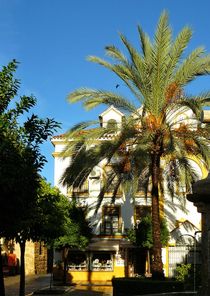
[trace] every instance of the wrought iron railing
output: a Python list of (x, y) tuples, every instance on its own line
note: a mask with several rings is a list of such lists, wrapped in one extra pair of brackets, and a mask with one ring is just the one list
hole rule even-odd
[(100, 224), (100, 235), (121, 235), (123, 232), (123, 224), (118, 222), (118, 224), (116, 225), (111, 223), (105, 222)]
[(72, 186), (68, 188), (68, 194), (72, 195), (76, 194), (80, 195), (83, 194), (87, 194), (89, 193), (89, 189), (88, 182), (86, 182), (81, 185), (82, 186), (74, 187)]

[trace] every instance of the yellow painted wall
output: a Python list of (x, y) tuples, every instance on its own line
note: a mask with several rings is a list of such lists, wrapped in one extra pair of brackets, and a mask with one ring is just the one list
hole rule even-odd
[(114, 267), (114, 271), (88, 271), (70, 271), (68, 272), (69, 274), (68, 278), (70, 278), (72, 282), (84, 281), (85, 282), (104, 282), (111, 281), (113, 277), (125, 277), (124, 266), (120, 267)]
[(169, 275), (169, 251), (168, 247), (169, 246), (165, 247), (165, 253), (166, 259), (165, 257), (166, 260), (164, 265), (165, 275), (167, 278)]

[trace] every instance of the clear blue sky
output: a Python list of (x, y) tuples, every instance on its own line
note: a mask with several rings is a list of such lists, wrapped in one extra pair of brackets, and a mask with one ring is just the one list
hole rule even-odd
[[(137, 46), (137, 24), (141, 25), (144, 30), (152, 37), (160, 14), (165, 8), (169, 13), (171, 25), (175, 36), (185, 24), (192, 27), (194, 34), (189, 49), (202, 45), (206, 47), (207, 52), (210, 52), (210, 0), (204, 0), (80, 0), (0, 0), (0, 66), (5, 65), (14, 58), (20, 62), (16, 77), (21, 79), (21, 94), (34, 94), (38, 100), (36, 111), (41, 117), (52, 117), (63, 124), (59, 134), (65, 131), (74, 124), (82, 120), (95, 119), (102, 109), (97, 109), (87, 113), (80, 104), (69, 105), (66, 100), (67, 95), (75, 89), (83, 86), (102, 89), (113, 90), (120, 81), (108, 71), (101, 67), (86, 60), (87, 55), (96, 55), (104, 58), (104, 46), (113, 44), (121, 46), (117, 32), (125, 34), (129, 40)], [(43, 176), (53, 184), (53, 158), (51, 154), (53, 150), (53, 145), (49, 142), (44, 145), (42, 150), (48, 161), (43, 171)], [(202, 90), (210, 89), (210, 77), (205, 77), (190, 85), (188, 89), (191, 93), (197, 93)], [(123, 93), (123, 86), (118, 90)]]

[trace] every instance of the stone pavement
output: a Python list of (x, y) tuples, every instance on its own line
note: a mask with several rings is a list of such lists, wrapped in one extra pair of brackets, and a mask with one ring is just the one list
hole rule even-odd
[[(68, 292), (64, 294), (57, 294), (57, 296), (108, 296), (112, 296), (112, 286), (108, 285), (107, 286), (97, 285), (86, 285), (81, 282), (79, 285), (73, 286), (68, 287)], [(50, 275), (33, 275), (31, 276), (26, 276), (26, 291), (25, 295), (27, 296), (31, 295), (36, 291), (50, 286)], [(9, 276), (4, 279), (5, 284), (6, 296), (18, 296), (19, 286), (19, 276)], [(173, 292), (175, 293), (168, 293), (148, 295), (143, 296), (171, 296), (184, 295), (182, 296), (196, 295), (196, 293), (191, 292), (187, 292), (179, 293)], [(37, 294), (33, 296), (41, 296), (41, 294)], [(55, 294), (48, 295), (49, 296), (55, 296)]]
[[(50, 282), (50, 276), (48, 275), (40, 275), (42, 276), (34, 275), (29, 275), (31, 276), (26, 276), (26, 283), (25, 288), (26, 286), (26, 292), (25, 294), (27, 295), (35, 291), (35, 290), (49, 286)], [(8, 276), (4, 278), (6, 296), (18, 296), (19, 286), (19, 275), (15, 276)]]
[[(68, 293), (62, 294), (64, 296), (98, 296), (112, 296), (112, 287), (110, 286), (94, 285), (85, 285), (79, 284), (81, 285), (72, 286), (69, 288)], [(34, 292), (40, 289), (49, 287), (50, 283), (50, 275), (33, 275), (31, 276), (26, 276), (26, 291), (25, 295), (29, 296), (30, 295)], [(4, 282), (5, 280), (5, 286), (6, 296), (18, 296), (19, 286), (19, 276), (10, 276), (6, 277), (5, 276)], [(49, 293), (48, 296), (50, 296)]]
[(84, 286), (78, 285), (67, 295), (72, 296), (112, 296), (112, 286), (104, 286), (98, 285)]

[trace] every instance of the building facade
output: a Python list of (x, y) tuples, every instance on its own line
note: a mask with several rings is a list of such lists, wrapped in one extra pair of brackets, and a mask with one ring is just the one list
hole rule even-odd
[[(103, 181), (109, 173), (110, 167), (106, 165), (106, 161), (101, 161), (92, 171), (84, 184), (79, 188), (74, 189), (74, 195), (76, 192), (77, 201), (79, 206), (88, 208), (88, 218), (93, 228), (94, 236), (91, 242), (85, 252), (74, 250), (70, 251), (68, 262), (68, 269), (70, 277), (72, 281), (110, 281), (114, 277), (135, 276), (141, 274), (145, 274), (149, 275), (149, 259), (145, 250), (140, 249), (131, 244), (127, 238), (127, 231), (139, 223), (144, 216), (148, 215), (151, 209), (151, 200), (149, 192), (146, 198), (142, 188), (139, 188), (134, 196), (125, 196), (123, 190), (118, 190), (114, 204), (112, 201), (112, 187), (105, 194), (97, 213), (94, 213), (98, 203), (98, 196), (102, 187)], [(171, 235), (170, 239), (169, 246), (173, 246), (184, 239), (184, 243), (201, 230), (201, 217), (192, 203), (186, 200), (185, 210), (181, 205), (178, 198), (173, 200), (165, 196), (161, 200), (161, 215), (167, 220), (167, 224)], [(63, 135), (59, 135), (52, 138), (52, 143), (55, 149), (53, 153), (54, 159), (54, 185), (58, 187), (62, 193), (71, 199), (72, 195), (72, 189), (64, 186), (60, 183), (61, 177), (71, 161), (70, 157), (63, 158), (61, 154), (65, 146), (65, 139)], [(99, 115), (100, 126), (103, 128), (109, 125), (116, 125), (120, 127), (124, 117), (123, 113), (112, 106)], [(170, 277), (170, 270), (169, 247), (163, 249), (163, 259), (165, 275)], [(192, 161), (200, 179), (204, 178), (208, 175), (206, 169), (194, 159)], [(62, 257), (60, 253), (56, 252), (55, 261), (62, 261)], [(209, 114), (208, 110), (204, 115), (204, 121), (208, 122)], [(186, 116), (186, 121), (189, 114), (180, 114), (175, 115), (180, 117)], [(100, 140), (109, 140), (106, 137)]]
[[(42, 274), (46, 274), (49, 269), (49, 253), (46, 247), (43, 242), (38, 242), (26, 241), (25, 258), (25, 275)], [(12, 276), (20, 273), (20, 248), (19, 244), (14, 241), (8, 241), (2, 238), (1, 241), (1, 246), (3, 262), (3, 273), (6, 275), (10, 275)]]

